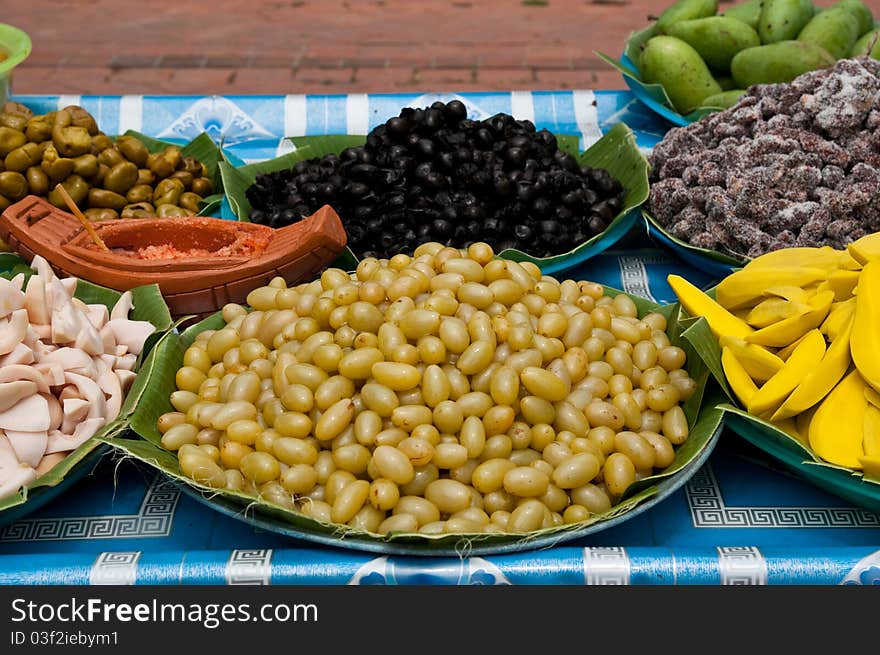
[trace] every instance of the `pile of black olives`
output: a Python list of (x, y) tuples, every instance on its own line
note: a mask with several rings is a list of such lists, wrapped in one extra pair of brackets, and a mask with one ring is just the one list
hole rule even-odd
[(501, 113), (481, 121), (469, 120), (464, 103), (454, 100), (448, 103), (436, 102), (426, 109), (407, 108), (370, 132), (364, 145), (298, 163), (290, 170), (260, 175), (247, 191), (253, 222), (279, 227), (298, 221), (328, 203), (339, 213), (347, 232), (349, 246), (358, 257), (388, 257), (400, 252), (410, 253), (421, 243), (432, 241), (463, 248), (480, 241), (488, 243), (498, 252), (513, 247), (540, 258), (565, 253), (603, 231), (624, 206), (624, 188), (606, 170), (580, 166), (576, 158), (559, 149), (555, 135), (545, 129), (537, 130), (532, 122)]

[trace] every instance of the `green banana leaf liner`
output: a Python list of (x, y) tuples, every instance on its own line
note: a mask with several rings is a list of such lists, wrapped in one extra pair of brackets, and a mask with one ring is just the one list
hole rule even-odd
[(160, 140), (133, 130), (128, 130), (122, 135), (135, 137), (142, 141), (150, 153), (157, 153), (172, 145), (179, 146), (183, 157), (193, 157), (205, 165), (208, 171), (208, 177), (213, 182), (214, 193), (201, 201), (198, 216), (218, 216), (223, 194), (223, 181), (219, 168), (219, 161), (227, 159), (220, 146), (219, 148), (205, 131), (200, 134), (191, 141), (186, 144)]
[[(170, 333), (164, 337), (150, 355), (145, 366), (150, 375), (129, 425), (141, 439), (107, 438), (103, 440), (124, 455), (146, 463), (162, 471), (192, 496), (217, 510), (266, 530), (329, 545), (388, 553), (444, 556), (462, 553), (485, 554), (516, 551), (548, 546), (596, 532), (629, 519), (660, 501), (686, 482), (710, 454), (720, 434), (722, 413), (717, 407), (726, 397), (714, 383), (708, 369), (681, 334), (673, 306), (660, 307), (643, 299), (633, 297), (641, 316), (650, 311), (659, 311), (668, 317), (670, 340), (684, 348), (688, 357), (688, 370), (697, 383), (697, 390), (683, 407), (690, 426), (690, 436), (677, 450), (674, 462), (666, 469), (631, 485), (618, 504), (602, 515), (596, 515), (583, 523), (546, 529), (523, 535), (432, 535), (401, 533), (382, 536), (340, 525), (323, 523), (299, 513), (236, 491), (211, 489), (184, 476), (180, 470), (176, 454), (161, 447), (156, 421), (161, 414), (173, 410), (168, 397), (176, 390), (175, 375), (182, 363), (183, 353), (201, 331), (222, 328), (225, 324), (219, 313), (209, 317), (180, 334)], [(619, 291), (609, 289), (607, 293), (616, 295)]]
[(642, 80), (637, 64), (643, 44), (658, 33), (653, 25), (642, 30), (632, 32), (626, 42), (624, 51), (619, 61), (606, 54), (595, 51), (597, 56), (622, 74), (625, 82), (637, 99), (664, 118), (679, 126), (684, 126), (697, 121), (709, 114), (723, 110), (721, 107), (700, 107), (686, 115), (682, 115), (673, 105), (665, 89), (661, 84), (647, 83)]
[[(853, 470), (825, 462), (810, 449), (809, 445), (766, 421), (750, 414), (741, 406), (727, 383), (721, 363), (721, 348), (704, 318), (689, 317), (684, 309), (680, 309), (678, 324), (684, 328), (681, 336), (698, 355), (726, 396), (726, 400), (717, 406), (724, 414), (724, 421), (732, 430), (752, 444), (814, 484), (857, 505), (880, 512), (880, 480)], [(842, 418), (842, 429), (845, 429), (845, 418)], [(714, 297), (714, 289), (708, 293)]]
[[(579, 152), (579, 138), (574, 135), (557, 135), (558, 147), (577, 158), (581, 166), (587, 165), (605, 169), (623, 185), (625, 192), (624, 207), (601, 234), (595, 236), (566, 253), (549, 257), (538, 258), (514, 249), (504, 250), (499, 256), (517, 261), (530, 261), (539, 266), (545, 274), (550, 274), (575, 267), (614, 244), (632, 228), (637, 219), (637, 210), (649, 196), (648, 161), (637, 147), (635, 138), (629, 127), (621, 123), (616, 125), (584, 152)], [(366, 137), (359, 135), (328, 135), (324, 136), (290, 137), (298, 149), (277, 158), (236, 168), (221, 159), (220, 168), (226, 196), (232, 211), (239, 220), (247, 221), (252, 209), (245, 193), (259, 174), (288, 170), (301, 161), (330, 154), (339, 154), (345, 148), (364, 144)], [(346, 270), (355, 269), (358, 260), (349, 248), (333, 265)]]
[[(16, 494), (0, 499), (0, 525), (19, 518), (48, 502), (73, 482), (87, 474), (105, 451), (102, 440), (113, 439), (127, 429), (129, 419), (144, 393), (149, 375), (145, 362), (149, 363), (149, 353), (172, 326), (172, 318), (156, 284), (132, 289), (134, 307), (129, 317), (135, 320), (150, 321), (156, 328), (156, 332), (149, 337), (135, 367), (138, 374), (125, 398), (118, 417), (99, 431), (49, 471)], [(103, 304), (111, 309), (122, 294), (120, 292), (79, 280), (76, 287), (75, 297), (89, 304)], [(34, 272), (18, 255), (10, 253), (0, 253), (0, 275), (8, 279), (19, 273), (29, 276)]]

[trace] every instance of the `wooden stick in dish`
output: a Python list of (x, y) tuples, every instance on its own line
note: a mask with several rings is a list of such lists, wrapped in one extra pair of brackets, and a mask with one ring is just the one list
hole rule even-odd
[(62, 197), (71, 212), (75, 215), (89, 235), (100, 249), (105, 251), (109, 251), (109, 249), (97, 233), (91, 223), (84, 215), (73, 200), (65, 188), (59, 183), (55, 188)]

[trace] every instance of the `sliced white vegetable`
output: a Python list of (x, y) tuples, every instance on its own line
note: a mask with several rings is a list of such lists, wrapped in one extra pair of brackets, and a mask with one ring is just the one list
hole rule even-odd
[(60, 280), (61, 284), (65, 289), (70, 297), (73, 297), (76, 291), (77, 284), (78, 282), (77, 278), (69, 277)]
[(87, 304), (88, 312), (88, 316), (91, 323), (95, 328), (99, 330), (108, 322), (110, 317), (108, 308), (102, 304)]
[(0, 317), (4, 317), (24, 307), (24, 294), (11, 281), (4, 278), (0, 278)]
[(10, 382), (18, 380), (30, 380), (36, 384), (40, 393), (48, 393), (49, 389), (45, 379), (38, 370), (32, 366), (26, 365), (12, 365), (10, 366), (0, 367), (0, 383)]
[(99, 375), (98, 380), (98, 384), (107, 396), (106, 403), (106, 419), (108, 423), (114, 421), (118, 416), (121, 408), (123, 397), (122, 389), (119, 380), (112, 370), (108, 369)]
[(103, 342), (96, 328), (89, 322), (88, 317), (80, 321), (80, 331), (75, 340), (74, 346), (82, 349), (88, 354), (93, 356), (105, 353)]
[(17, 380), (9, 382), (0, 383), (0, 412), (10, 409), (22, 400), (35, 394), (38, 392), (38, 386), (34, 381), (28, 380)]
[(138, 375), (132, 371), (121, 369), (114, 370), (114, 372), (120, 382), (120, 384), (124, 394), (127, 393), (131, 385)]
[(110, 313), (110, 319), (127, 319), (133, 307), (133, 297), (131, 291), (124, 291), (115, 304)]
[(55, 306), (52, 311), (51, 318), (51, 325), (52, 329), (51, 338), (52, 342), (56, 344), (67, 344), (75, 341), (80, 331), (80, 318), (72, 303), (68, 301)]
[(45, 398), (48, 404), (50, 421), (49, 430), (60, 429), (64, 416), (61, 402), (55, 396), (50, 393), (46, 394), (41, 394), (41, 396)]
[(74, 450), (94, 435), (105, 423), (104, 418), (89, 418), (79, 423), (72, 435), (63, 434), (57, 431), (49, 433), (46, 454)]
[(47, 284), (55, 278), (54, 272), (47, 260), (38, 255), (35, 255), (32, 260), (30, 265)]
[(38, 394), (34, 394), (20, 401), (8, 409), (0, 413), (0, 429), (34, 432), (48, 430), (50, 423), (49, 410), (47, 400)]
[(48, 386), (53, 387), (64, 385), (64, 368), (59, 363), (47, 362), (42, 362), (34, 365), (34, 369), (39, 372), (44, 379)]
[[(19, 344), (9, 353), (1, 357), (0, 358), (0, 367), (21, 364), (32, 364), (35, 360), (35, 355), (34, 350), (24, 344)], [(39, 344), (42, 343), (38, 341), (38, 347), (42, 347)]]
[(90, 402), (89, 418), (93, 418), (106, 416), (106, 404), (104, 394), (98, 384), (93, 379), (67, 371), (65, 374), (65, 381), (76, 386), (82, 397), (86, 400)]
[(44, 456), (35, 470), (37, 477), (39, 477), (49, 472), (55, 466), (66, 458), (65, 453), (52, 453)]
[(9, 315), (7, 324), (0, 327), (0, 355), (5, 355), (11, 352), (24, 341), (29, 325), (27, 311), (23, 309), (17, 309)]
[(137, 360), (137, 356), (133, 354), (126, 354), (126, 355), (117, 357), (116, 370), (124, 370), (133, 371), (136, 365)]
[(127, 354), (128, 354), (128, 350), (127, 346), (123, 345), (117, 345), (114, 350), (117, 357), (121, 357)]
[(21, 464), (14, 468), (6, 470), (0, 469), (0, 498), (4, 498), (12, 495), (16, 493), (23, 487), (33, 482), (36, 478), (36, 473), (34, 469), (25, 464)]
[(70, 347), (62, 347), (40, 358), (39, 364), (58, 364), (65, 370), (77, 370), (75, 369), (87, 370), (93, 367), (92, 357), (87, 353), (79, 349)]
[(50, 313), (46, 297), (46, 288), (44, 280), (38, 275), (34, 275), (28, 280), (24, 297), (24, 307), (28, 312), (29, 319), (32, 324), (41, 325), (48, 325), (50, 321)]
[(5, 431), (0, 430), (0, 478), (2, 478), (2, 472), (19, 466), (19, 460), (13, 448), (5, 435)]
[(63, 400), (63, 420), (60, 427), (61, 432), (68, 434), (72, 434), (77, 424), (87, 418), (89, 411), (89, 402), (83, 399), (77, 398), (69, 398)]
[(19, 461), (32, 467), (36, 468), (43, 457), (47, 447), (48, 439), (48, 434), (46, 431), (36, 432), (26, 432), (6, 430), (6, 436)]
[(151, 323), (147, 321), (133, 321), (126, 319), (111, 319), (107, 324), (113, 330), (117, 343), (126, 346), (130, 353), (138, 355), (142, 352), (145, 341), (155, 331), (155, 326)]

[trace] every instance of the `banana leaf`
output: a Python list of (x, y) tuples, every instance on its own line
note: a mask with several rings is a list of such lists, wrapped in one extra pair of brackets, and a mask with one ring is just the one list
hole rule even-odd
[[(134, 320), (150, 321), (156, 328), (156, 332), (149, 337), (135, 367), (138, 374), (124, 401), (118, 417), (112, 422), (103, 427), (98, 433), (75, 450), (46, 474), (38, 478), (19, 493), (0, 499), (0, 524), (22, 516), (50, 500), (68, 483), (87, 474), (97, 460), (96, 456), (103, 454), (102, 440), (114, 438), (127, 429), (128, 421), (145, 389), (147, 378), (143, 364), (153, 348), (172, 327), (172, 318), (156, 284), (132, 288), (133, 308), (129, 316)], [(103, 304), (111, 309), (121, 295), (118, 291), (95, 285), (83, 280), (78, 280), (75, 296), (87, 304)], [(21, 258), (11, 253), (0, 254), (0, 271), (6, 271), (0, 275), (9, 278), (22, 271), (27, 276), (34, 273)]]
[[(680, 487), (708, 457), (720, 434), (722, 413), (718, 406), (726, 396), (713, 384), (707, 368), (682, 336), (677, 324), (676, 306), (660, 307), (644, 299), (633, 297), (641, 316), (650, 311), (658, 311), (668, 318), (668, 331), (671, 342), (681, 345), (688, 355), (688, 369), (699, 387), (684, 408), (690, 427), (690, 437), (677, 451), (674, 462), (666, 469), (633, 484), (626, 492), (619, 503), (604, 514), (594, 516), (584, 523), (542, 530), (528, 535), (444, 535), (396, 534), (380, 536), (344, 526), (326, 524), (299, 513), (236, 491), (211, 489), (188, 478), (181, 472), (176, 455), (162, 448), (156, 421), (164, 413), (173, 410), (168, 397), (176, 390), (175, 377), (186, 349), (201, 331), (221, 328), (225, 324), (220, 314), (215, 314), (192, 326), (181, 334), (168, 333), (152, 352), (144, 366), (150, 376), (129, 424), (140, 439), (107, 438), (103, 440), (124, 456), (134, 458), (160, 470), (200, 501), (220, 511), (269, 531), (337, 546), (402, 554), (435, 555), (455, 554), (466, 548), (472, 554), (508, 552), (550, 545), (603, 530), (628, 519), (656, 504)], [(608, 289), (610, 296), (622, 292)]]
[(678, 126), (685, 126), (700, 119), (709, 114), (723, 110), (723, 107), (716, 107), (706, 106), (698, 108), (686, 115), (682, 115), (674, 106), (665, 89), (661, 84), (643, 82), (637, 65), (642, 46), (657, 33), (654, 25), (645, 29), (631, 33), (625, 45), (624, 51), (620, 60), (598, 51), (593, 51), (598, 57), (621, 73), (625, 82), (637, 99), (664, 118)]
[[(799, 475), (820, 487), (853, 503), (880, 512), (880, 480), (864, 475), (858, 471), (825, 462), (812, 451), (805, 436), (799, 439), (765, 420), (750, 414), (741, 405), (732, 392), (724, 374), (721, 364), (721, 348), (704, 318), (695, 319), (688, 316), (684, 309), (680, 309), (680, 323), (688, 326), (682, 334), (683, 339), (689, 343), (693, 351), (702, 361), (726, 397), (717, 407), (725, 416), (724, 421), (734, 432), (775, 459), (780, 461)], [(840, 429), (846, 429), (845, 418)], [(714, 289), (708, 292), (714, 296)]]
[[(142, 141), (150, 153), (162, 152), (167, 146), (178, 145), (183, 156), (195, 158), (206, 166), (209, 178), (212, 182), (216, 196), (222, 193), (223, 187), (223, 182), (219, 169), (219, 162), (225, 158), (220, 148), (214, 142), (207, 133), (203, 132), (187, 144), (174, 143), (157, 139), (133, 130), (128, 130), (123, 135), (135, 137)], [(209, 196), (202, 201), (199, 215), (210, 216), (219, 210), (220, 197)]]
[[(632, 130), (620, 122), (588, 149), (579, 153), (579, 138), (575, 135), (555, 135), (561, 149), (577, 157), (579, 164), (605, 169), (622, 184), (625, 190), (624, 207), (601, 234), (593, 237), (567, 253), (539, 259), (519, 250), (510, 249), (500, 252), (498, 256), (519, 261), (529, 261), (538, 265), (546, 275), (573, 268), (610, 247), (626, 234), (637, 221), (637, 210), (648, 197), (649, 189), (647, 160), (638, 148)], [(337, 154), (346, 148), (364, 143), (366, 136), (340, 135), (293, 137), (297, 150), (274, 159), (236, 168), (223, 161), (219, 162), (226, 196), (232, 211), (239, 220), (247, 221), (252, 209), (245, 193), (259, 174), (288, 170), (298, 162), (332, 153)], [(344, 254), (333, 266), (348, 270), (353, 269), (358, 260), (348, 247)]]

